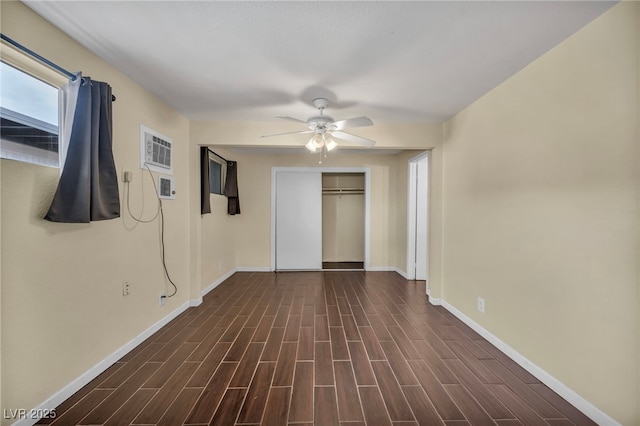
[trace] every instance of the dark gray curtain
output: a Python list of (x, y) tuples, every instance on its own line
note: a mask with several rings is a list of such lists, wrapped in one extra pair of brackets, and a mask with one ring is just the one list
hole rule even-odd
[(207, 147), (201, 147), (200, 152), (201, 183), (201, 214), (211, 213), (210, 199), (209, 158), (209, 151)]
[(237, 178), (237, 161), (227, 161), (227, 171), (224, 191), (224, 195), (228, 197), (228, 214), (232, 215), (241, 214), (239, 200)]
[(112, 91), (108, 83), (93, 81), (88, 77), (83, 77), (78, 91), (77, 102), (73, 119), (65, 163), (55, 195), (45, 219), (53, 222), (80, 223), (118, 218), (120, 214), (119, 190), (116, 170), (112, 152)]

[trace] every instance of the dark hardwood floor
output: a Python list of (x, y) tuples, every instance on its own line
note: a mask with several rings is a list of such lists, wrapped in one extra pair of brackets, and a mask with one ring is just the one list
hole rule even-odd
[(593, 425), (594, 423), (441, 307), (430, 306), (424, 293), (424, 282), (407, 281), (392, 272), (305, 272), (297, 273), (237, 273), (207, 295), (200, 306), (187, 310), (58, 407), (56, 419), (40, 422), (58, 425), (205, 425), (261, 424), (266, 425), (465, 425)]

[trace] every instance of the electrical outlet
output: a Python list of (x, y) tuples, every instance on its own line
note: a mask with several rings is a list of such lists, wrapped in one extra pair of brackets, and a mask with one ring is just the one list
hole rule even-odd
[(159, 294), (159, 306), (163, 306), (166, 302), (166, 293), (164, 291)]
[(477, 307), (478, 311), (484, 314), (485, 312), (485, 302), (484, 298), (480, 297), (478, 297), (477, 302)]
[(219, 260), (218, 265), (218, 271), (222, 270), (223, 264), (222, 260)]
[(128, 281), (124, 281), (123, 284), (122, 290), (123, 292), (123, 296), (127, 296), (130, 295), (130, 284)]
[(130, 171), (123, 171), (123, 178), (122, 176), (123, 182), (131, 182), (132, 180), (132, 172)]

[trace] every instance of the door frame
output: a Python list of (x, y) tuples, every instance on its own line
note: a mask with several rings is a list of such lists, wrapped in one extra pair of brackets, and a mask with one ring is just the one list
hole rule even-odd
[[(416, 201), (417, 195), (417, 172), (418, 162), (426, 158), (427, 160), (428, 173), (430, 176), (430, 156), (431, 152), (430, 150), (408, 159), (408, 181), (407, 204), (407, 255), (406, 274), (408, 280), (415, 280), (416, 276), (416, 211), (417, 205)], [(430, 195), (430, 179), (427, 184), (427, 193), (421, 195), (426, 197), (427, 205), (427, 257), (426, 261), (427, 277), (427, 288), (429, 280), (429, 259), (430, 247), (429, 242), (430, 230), (429, 224), (430, 220), (429, 213), (430, 205), (429, 201)]]
[(306, 172), (331, 173), (364, 173), (365, 187), (365, 206), (364, 253), (365, 257), (364, 262), (364, 269), (368, 270), (370, 262), (370, 204), (371, 193), (370, 189), (371, 179), (371, 172), (369, 167), (272, 167), (271, 172), (271, 257), (270, 267), (271, 271), (276, 271), (276, 199), (277, 195), (276, 186), (276, 174), (279, 172)]

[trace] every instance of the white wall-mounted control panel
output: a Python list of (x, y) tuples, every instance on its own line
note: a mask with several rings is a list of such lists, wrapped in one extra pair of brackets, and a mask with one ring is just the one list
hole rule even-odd
[(167, 176), (158, 176), (158, 194), (159, 198), (164, 199), (175, 199), (176, 197), (175, 178)]
[(173, 171), (173, 144), (171, 139), (156, 132), (140, 124), (140, 167), (144, 169), (148, 167), (151, 171), (172, 175)]

